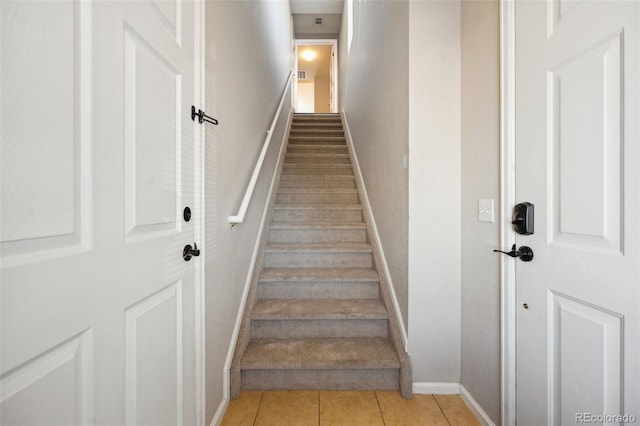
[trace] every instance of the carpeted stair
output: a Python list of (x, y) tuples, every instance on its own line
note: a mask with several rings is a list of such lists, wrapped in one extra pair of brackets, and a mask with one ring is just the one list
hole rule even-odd
[(371, 244), (340, 116), (336, 114), (296, 114), (293, 119), (288, 145), (270, 221), (263, 237), (263, 247), (254, 282), (250, 291), (231, 369), (232, 398), (242, 390), (287, 390), (312, 389), (335, 390), (401, 390), (404, 397), (411, 398), (411, 378), (409, 361), (398, 338), (396, 318), (389, 310), (391, 306), (387, 292), (381, 287), (380, 276), (376, 268), (378, 256)]

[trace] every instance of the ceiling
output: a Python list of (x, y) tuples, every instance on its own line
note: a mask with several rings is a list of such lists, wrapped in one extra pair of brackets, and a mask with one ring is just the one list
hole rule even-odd
[(344, 0), (290, 0), (291, 14), (341, 14), (343, 10)]
[[(296, 38), (323, 38), (323, 36), (330, 38), (336, 38), (340, 31), (341, 21), (341, 16), (344, 5), (344, 0), (290, 0), (291, 12), (293, 16), (294, 31)], [(322, 24), (319, 25), (315, 23), (316, 18), (322, 18)]]

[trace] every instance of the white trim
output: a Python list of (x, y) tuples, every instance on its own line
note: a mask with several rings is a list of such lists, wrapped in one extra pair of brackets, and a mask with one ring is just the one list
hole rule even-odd
[(233, 226), (243, 222), (257, 182), (264, 160), (266, 156), (275, 127), (278, 120), (287, 94), (290, 88), (290, 84), (294, 70), (290, 70), (287, 80), (284, 87), (280, 101), (270, 127), (267, 131), (267, 135), (264, 142), (258, 159), (254, 169), (237, 214), (228, 217), (228, 222)]
[(296, 96), (292, 100), (295, 109), (297, 105), (297, 92), (298, 94), (297, 85), (298, 81), (297, 77), (298, 73), (298, 45), (332, 45), (333, 62), (332, 60), (333, 66), (331, 71), (333, 83), (334, 83), (332, 97), (331, 113), (339, 113), (338, 96), (338, 87), (339, 83), (338, 78), (338, 39), (296, 39), (295, 42), (294, 58), (295, 68), (295, 78), (293, 84), (293, 92)]
[(495, 424), (483, 409), (462, 384), (460, 384), (460, 396), (461, 398), (479, 421), (485, 426), (496, 426)]
[(370, 213), (372, 235), (379, 249), (383, 272), (387, 281), (393, 305), (400, 331), (402, 341), (405, 352), (407, 352), (407, 347), (408, 337), (399, 305), (388, 266), (379, 234), (373, 213), (370, 208), (370, 204), (365, 184), (354, 147), (352, 138), (345, 113), (341, 114), (343, 122), (346, 141), (352, 161), (358, 184), (361, 189), (362, 200), (362, 204), (366, 206)]
[[(281, 143), (277, 162), (273, 174), (269, 190), (263, 210), (263, 212), (254, 247), (239, 307), (237, 312), (236, 319), (225, 363), (223, 369), (223, 398), (221, 404), (214, 417), (214, 422), (220, 413), (223, 415), (230, 398), (230, 370), (237, 341), (250, 288), (260, 248), (261, 240), (269, 211), (269, 201), (272, 197), (277, 185), (277, 173), (284, 158), (283, 151), (286, 145), (293, 117), (293, 109), (290, 109), (289, 115)], [(223, 404), (225, 410), (220, 410)]]
[(450, 395), (456, 395), (460, 393), (460, 383), (440, 382), (414, 382), (412, 387), (414, 394), (427, 394)]
[[(194, 211), (195, 215), (194, 232), (195, 241), (199, 242), (203, 254), (200, 261), (195, 264), (194, 300), (195, 350), (194, 368), (195, 380), (195, 425), (204, 426), (206, 421), (205, 385), (206, 365), (205, 344), (206, 340), (205, 321), (205, 268), (204, 261), (206, 257), (205, 218), (205, 157), (204, 153), (205, 145), (205, 126), (194, 124)], [(195, 51), (194, 100), (195, 105), (203, 105), (205, 98), (205, 86), (204, 82), (205, 70), (205, 39), (204, 34), (205, 4), (203, 0), (197, 0), (194, 4), (194, 22), (195, 34), (194, 47)]]
[[(515, 200), (515, 2), (511, 0), (500, 0), (500, 17), (501, 33), (500, 40), (501, 74), (500, 80), (501, 88), (500, 105), (501, 115), (500, 166), (500, 236), (501, 247), (508, 249), (516, 240), (511, 224), (511, 210)], [(502, 426), (511, 426), (516, 424), (516, 301), (515, 286), (515, 260), (501, 255), (501, 410)]]
[(220, 425), (228, 407), (229, 403), (230, 402), (228, 397), (224, 397), (219, 405), (218, 409), (216, 411), (210, 424), (210, 426), (215, 426)]

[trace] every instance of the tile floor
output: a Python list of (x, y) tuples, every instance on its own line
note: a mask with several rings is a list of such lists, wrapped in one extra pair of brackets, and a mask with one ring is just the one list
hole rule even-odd
[(226, 426), (254, 425), (259, 426), (300, 426), (313, 425), (328, 426), (355, 425), (408, 426), (450, 425), (469, 426), (480, 424), (458, 395), (414, 395), (413, 400), (403, 400), (398, 392), (306, 391), (246, 391), (241, 393), (238, 399), (230, 403), (221, 425)]

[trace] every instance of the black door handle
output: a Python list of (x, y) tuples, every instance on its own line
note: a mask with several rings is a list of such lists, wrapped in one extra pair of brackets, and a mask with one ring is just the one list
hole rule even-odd
[(187, 261), (191, 260), (192, 257), (196, 257), (200, 255), (200, 251), (197, 247), (197, 244), (194, 242), (193, 248), (191, 245), (186, 245), (183, 250), (183, 258), (186, 262)]
[(495, 252), (502, 253), (514, 258), (520, 258), (523, 262), (528, 262), (532, 260), (534, 256), (533, 252), (531, 248), (527, 246), (522, 246), (516, 250), (516, 246), (517, 245), (513, 244), (511, 251), (507, 252), (499, 250), (492, 250)]

